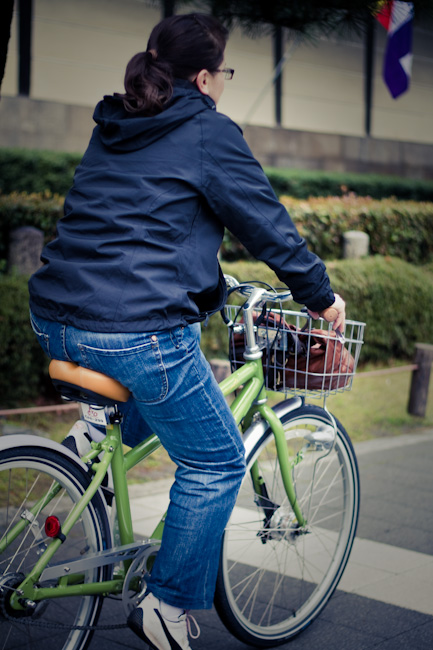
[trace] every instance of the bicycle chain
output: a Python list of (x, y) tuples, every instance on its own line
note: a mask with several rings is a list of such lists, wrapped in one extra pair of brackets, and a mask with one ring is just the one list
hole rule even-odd
[(53, 629), (70, 630), (78, 630), (82, 631), (97, 630), (110, 630), (126, 628), (128, 627), (128, 623), (122, 623), (110, 625), (69, 625), (71, 626), (54, 623), (50, 623), (41, 621), (32, 621), (31, 617), (24, 619), (11, 616), (6, 612), (2, 612), (4, 618), (16, 624)]

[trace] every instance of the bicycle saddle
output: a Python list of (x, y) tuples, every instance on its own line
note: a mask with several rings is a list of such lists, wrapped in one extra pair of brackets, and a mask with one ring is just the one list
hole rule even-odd
[(129, 390), (116, 380), (106, 375), (80, 366), (74, 363), (60, 360), (51, 360), (49, 367), (49, 374), (54, 386), (61, 394), (65, 399), (100, 406), (111, 406), (128, 401), (131, 394)]

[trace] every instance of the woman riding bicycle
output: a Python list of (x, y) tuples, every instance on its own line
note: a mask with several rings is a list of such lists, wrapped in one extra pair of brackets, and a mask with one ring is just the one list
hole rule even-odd
[(225, 304), (226, 290), (217, 255), (226, 226), (256, 258), (266, 262), (291, 289), (295, 300), (317, 314), (333, 304), (338, 314), (333, 327), (344, 326), (344, 301), (333, 293), (323, 263), (308, 250), (248, 147), (237, 124), (215, 110), (226, 80), (234, 76), (223, 60), (228, 33), (215, 18), (206, 15), (190, 14), (166, 18), (152, 30), (146, 51), (133, 56), (126, 69), (124, 94), (104, 97), (94, 112), (96, 126), (65, 203), (65, 214), (58, 224), (57, 238), (45, 247), (41, 258), (44, 264), (29, 282), (32, 326), (45, 352), (52, 358), (68, 360), (116, 378), (133, 394), (124, 411), (124, 443), (134, 445), (154, 430), (177, 467), (161, 546), (148, 583), (148, 593), (128, 620), (131, 628), (154, 648), (189, 647), (185, 610), (212, 607), (221, 538), (245, 472), (244, 451), (239, 431), (200, 348), (200, 324)]

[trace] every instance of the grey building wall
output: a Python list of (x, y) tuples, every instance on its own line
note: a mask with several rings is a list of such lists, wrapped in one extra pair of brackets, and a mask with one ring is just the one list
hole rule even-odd
[(254, 153), (263, 165), (293, 168), (397, 175), (415, 179), (433, 179), (433, 145), (389, 140), (370, 137), (361, 137), (336, 134), (328, 134), (284, 129), (249, 126), (244, 129), (245, 137)]
[[(250, 125), (244, 128), (244, 135), (253, 152), (262, 165), (281, 167), (392, 174), (417, 179), (433, 179), (433, 145), (345, 135), (320, 133)], [(93, 108), (32, 99), (24, 97), (4, 97), (0, 100), (0, 146), (54, 150), (72, 152), (84, 152), (94, 125), (92, 118)]]

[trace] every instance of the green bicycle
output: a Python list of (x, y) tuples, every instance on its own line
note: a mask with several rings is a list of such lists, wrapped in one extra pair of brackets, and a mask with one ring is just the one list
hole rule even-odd
[[(219, 384), (226, 397), (235, 394), (230, 408), (243, 433), (248, 470), (222, 542), (215, 606), (224, 624), (239, 640), (257, 647), (271, 647), (284, 643), (304, 629), (322, 611), (336, 587), (346, 566), (356, 531), (359, 507), (359, 477), (355, 452), (344, 428), (326, 409), (326, 396), (333, 392), (350, 389), (360, 353), (364, 324), (353, 321), (346, 322), (345, 345), (354, 359), (351, 369), (333, 366), (331, 373), (323, 373), (321, 388), (310, 389), (307, 346), (307, 370), (291, 369), (292, 376), (303, 376), (302, 381), (286, 381), (287, 358), (301, 355), (289, 349), (293, 331), (302, 330), (304, 339), (314, 341), (311, 320), (306, 313), (283, 310), (280, 303), (291, 298), (290, 292), (238, 283), (232, 277), (227, 280), (245, 301), (242, 306), (228, 305), (226, 310), (232, 346), (243, 340), (244, 357), (233, 361), (233, 372)], [(80, 402), (84, 412), (96, 414), (98, 422), (106, 421), (106, 437), (81, 458), (59, 443), (27, 434), (0, 438), (0, 650), (42, 646), (46, 638), (60, 650), (83, 650), (89, 645), (105, 597), (118, 598), (126, 616), (141, 598), (163, 535), (164, 513), (150, 538), (135, 540), (128, 494), (126, 472), (161, 446), (156, 434), (124, 453), (118, 404), (127, 400), (130, 393), (115, 380), (67, 362), (51, 361), (50, 373), (54, 382), (65, 398)], [(280, 379), (278, 390), (292, 396), (271, 408), (267, 403), (277, 387), (270, 378), (277, 365)], [(113, 491), (102, 486), (110, 466), (112, 471)], [(305, 403), (308, 397), (323, 397), (323, 407)], [(333, 334), (330, 327), (320, 335), (331, 340)]]

